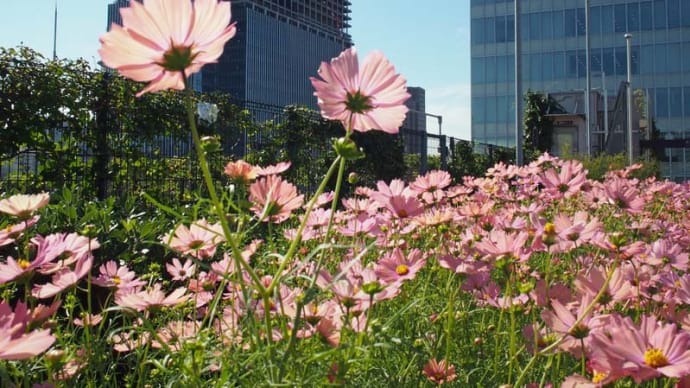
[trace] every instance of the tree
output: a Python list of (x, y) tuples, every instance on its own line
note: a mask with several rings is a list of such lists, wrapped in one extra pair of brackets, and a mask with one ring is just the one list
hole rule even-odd
[(529, 89), (524, 97), (525, 105), (524, 117), (523, 121), (524, 125), (524, 131), (523, 138), (525, 161), (533, 160), (541, 154), (545, 152), (550, 152), (553, 142), (553, 123), (546, 115), (553, 110), (558, 109), (558, 104), (552, 99), (543, 93), (533, 92)]

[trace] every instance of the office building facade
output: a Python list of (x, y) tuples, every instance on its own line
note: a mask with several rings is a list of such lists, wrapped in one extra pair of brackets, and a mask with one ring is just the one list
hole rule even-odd
[[(626, 77), (627, 61), (625, 34), (632, 33), (631, 67), (633, 88), (636, 92), (636, 111), (648, 128), (642, 128), (642, 138), (649, 137), (655, 128), (664, 139), (690, 139), (690, 57), (682, 55), (690, 48), (690, 0), (590, 0), (589, 18), (590, 26), (590, 72), (592, 89), (612, 103)], [(513, 0), (471, 0), (472, 112), (472, 140), (505, 146), (515, 146), (515, 69), (514, 65), (515, 21)], [(584, 0), (520, 0), (521, 74), (523, 89), (547, 93), (584, 92), (586, 88), (587, 61), (586, 46), (586, 17)], [(690, 150), (683, 148), (667, 148), (661, 174), (672, 179), (690, 179)], [(593, 154), (605, 150), (605, 143), (596, 141), (605, 130), (596, 124), (591, 127)], [(592, 111), (592, 124), (598, 113)], [(580, 152), (587, 152), (581, 144)]]

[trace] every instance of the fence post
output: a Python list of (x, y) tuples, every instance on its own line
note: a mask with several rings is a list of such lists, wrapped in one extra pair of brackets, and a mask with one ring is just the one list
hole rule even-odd
[(421, 176), (426, 173), (428, 169), (428, 133), (424, 131), (415, 136), (421, 136), (423, 141), (420, 144), (420, 170), (419, 172)]
[(447, 170), (447, 159), (448, 151), (446, 145), (446, 135), (441, 135), (439, 139), (440, 147), (440, 151), (439, 149), (441, 161), (441, 169), (443, 170)]
[(95, 112), (96, 116), (95, 137), (94, 171), (96, 194), (98, 199), (103, 200), (107, 195), (107, 178), (108, 154), (107, 133), (111, 119), (109, 116), (110, 110), (109, 85), (110, 79), (110, 73), (104, 71), (101, 83), (101, 92), (97, 100)]
[(450, 137), (449, 139), (449, 143), (448, 156), (449, 160), (448, 163), (451, 164), (454, 159), (455, 147), (455, 139), (454, 137)]

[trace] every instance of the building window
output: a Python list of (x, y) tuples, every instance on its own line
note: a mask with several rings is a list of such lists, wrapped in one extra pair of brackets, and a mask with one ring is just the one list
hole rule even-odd
[(665, 29), (667, 24), (666, 23), (666, 5), (665, 0), (654, 0), (654, 28), (658, 30), (661, 29)]
[(542, 28), (542, 39), (548, 40), (553, 39), (554, 34), (553, 31), (554, 27), (553, 18), (553, 12), (541, 12)]
[(577, 52), (572, 50), (566, 52), (567, 59), (566, 74), (567, 78), (577, 78)]
[(607, 33), (614, 33), (614, 10), (613, 6), (602, 6), (602, 15), (601, 17), (602, 21), (602, 25), (601, 32), (606, 34)]
[(640, 29), (644, 31), (651, 30), (653, 29), (653, 17), (652, 8), (652, 1), (640, 2)]
[(615, 74), (618, 75), (625, 76), (627, 73), (627, 49), (624, 47), (619, 47), (615, 49)]
[(507, 40), (505, 17), (506, 16), (500, 16), (496, 18), (495, 26), (495, 30), (496, 42), (499, 43), (506, 42)]
[(601, 20), (602, 16), (601, 13), (602, 11), (600, 6), (590, 7), (590, 30), (592, 34), (601, 34)]
[(484, 36), (483, 29), (484, 31), (483, 23), (483, 19), (471, 19), (471, 44), (480, 44), (484, 43)]
[(471, 67), (472, 82), (474, 83), (481, 84), (485, 83), (485, 77), (484, 58), (472, 58)]
[(666, 45), (662, 44), (656, 44), (654, 47), (654, 53), (655, 73), (664, 73), (668, 72), (667, 64), (666, 59)]
[(540, 20), (540, 13), (533, 13), (529, 15), (529, 40), (539, 40), (541, 37), (541, 28), (542, 24)]
[(528, 57), (530, 57), (529, 68), (530, 66), (530, 75), (529, 79), (532, 81), (542, 81), (542, 54), (533, 54)]
[(639, 3), (631, 3), (627, 5), (627, 31), (631, 32), (635, 32), (639, 31), (640, 27)]
[(682, 113), (683, 103), (683, 89), (679, 87), (673, 87), (669, 89), (670, 97), (670, 102), (669, 106), (670, 110), (670, 117), (675, 118), (682, 117), (683, 111)]
[(681, 72), (682, 68), (682, 58), (683, 54), (681, 50), (681, 43), (671, 43), (673, 44), (668, 44), (666, 52), (667, 56), (667, 72), (674, 73)]
[(668, 118), (669, 116), (668, 88), (655, 88), (655, 117), (660, 118)]
[(553, 79), (560, 79), (565, 78), (565, 52), (557, 52), (553, 54)]
[(564, 12), (559, 10), (552, 13), (554, 33), (554, 38), (556, 39), (565, 37), (564, 20)]
[(626, 31), (626, 8), (625, 4), (619, 4), (614, 6), (614, 31), (619, 33)]
[(565, 21), (564, 19), (564, 29), (566, 37), (575, 37), (577, 33), (576, 22), (577, 24), (576, 15), (576, 9), (569, 9), (564, 12)]
[(680, 0), (668, 0), (667, 6), (668, 6), (667, 13), (668, 11), (668, 28), (676, 28), (680, 27), (681, 23), (681, 19)]
[(484, 20), (484, 28), (485, 34), (484, 39), (485, 43), (495, 43), (496, 41), (495, 28), (495, 19), (493, 18), (487, 18), (485, 19)]
[(496, 65), (497, 69), (496, 82), (501, 83), (506, 82), (507, 79), (508, 61), (509, 58), (506, 56), (498, 56), (496, 59)]
[(654, 54), (654, 45), (642, 45), (640, 48), (640, 74), (652, 74), (654, 71), (654, 61), (655, 63)]
[(682, 1), (684, 2), (681, 2), (681, 22), (682, 26), (686, 27), (690, 27), (690, 2), (686, 1)]
[(486, 66), (486, 71), (485, 75), (486, 83), (495, 83), (496, 81), (496, 57), (487, 57), (485, 58), (484, 58)]

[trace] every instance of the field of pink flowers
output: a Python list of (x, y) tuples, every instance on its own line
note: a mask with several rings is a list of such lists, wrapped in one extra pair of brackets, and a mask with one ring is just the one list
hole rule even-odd
[[(47, 193), (5, 196), (0, 202), (0, 386), (365, 386), (369, 387), (447, 384), (457, 386), (560, 386), (565, 387), (690, 386), (690, 277), (688, 273), (690, 185), (632, 177), (639, 165), (612, 172), (602, 181), (589, 180), (582, 163), (544, 156), (526, 166), (495, 165), (485, 175), (454, 182), (446, 171), (432, 171), (409, 182), (398, 180), (356, 189), (352, 197), (339, 196), (349, 161), (365, 157), (350, 137), (353, 131), (379, 130), (395, 134), (405, 116), (406, 82), (381, 53), (371, 53), (359, 64), (355, 49), (348, 49), (329, 63), (323, 63), (312, 81), (323, 117), (342, 122), (346, 134), (332, 144), (337, 155), (317, 192), (308, 199), (280, 175), (291, 167), (289, 161), (270, 166), (255, 166), (240, 160), (226, 164), (222, 191), (211, 176), (189, 103), (189, 123), (209, 197), (192, 207), (156, 205), (175, 225), (148, 241), (161, 251), (141, 250), (148, 267), (100, 252), (124, 236), (117, 229), (132, 231), (132, 218), (119, 220), (101, 236), (88, 227), (78, 233), (54, 223), (40, 227), (58, 208)], [(102, 37), (101, 59), (126, 77), (149, 83), (140, 93), (186, 88), (186, 77), (218, 58), (225, 42), (235, 34), (228, 3), (215, 0), (147, 0), (122, 10), (123, 24)], [(333, 178), (337, 182), (334, 191), (324, 189)]]

